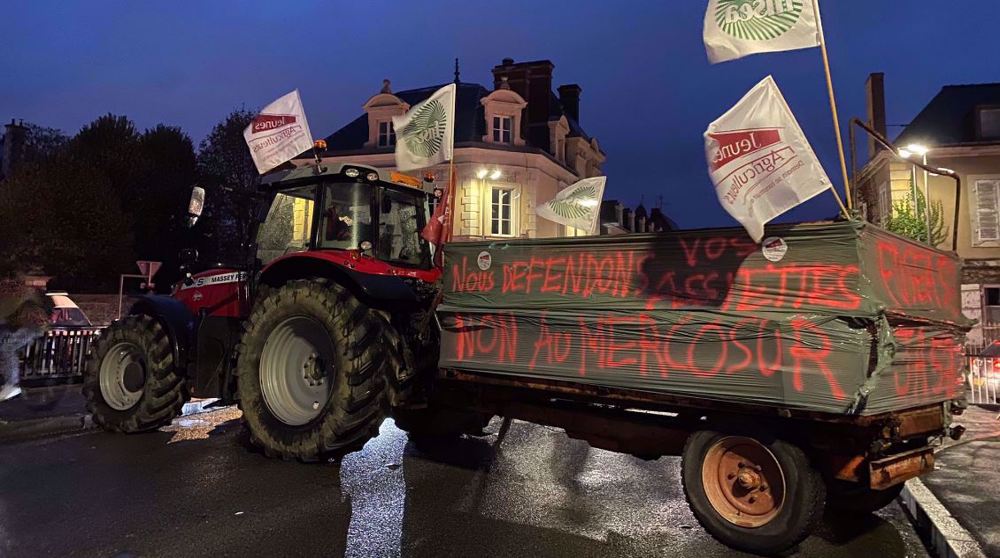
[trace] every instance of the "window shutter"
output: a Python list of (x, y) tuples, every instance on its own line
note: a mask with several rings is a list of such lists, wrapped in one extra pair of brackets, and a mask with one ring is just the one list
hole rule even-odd
[(1000, 181), (994, 180), (978, 180), (975, 184), (975, 192), (977, 237), (979, 242), (1000, 240), (1000, 208), (998, 204), (1000, 200)]

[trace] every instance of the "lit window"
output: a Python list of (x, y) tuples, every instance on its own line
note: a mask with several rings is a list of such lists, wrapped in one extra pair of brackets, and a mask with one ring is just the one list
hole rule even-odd
[(387, 147), (394, 146), (396, 142), (396, 137), (393, 125), (391, 121), (384, 121), (379, 122), (378, 143), (378, 147)]
[(498, 187), (492, 187), (491, 198), (491, 234), (495, 236), (514, 236), (514, 226), (513, 203), (512, 199), (514, 191), (512, 188)]
[(983, 108), (978, 110), (980, 137), (985, 139), (994, 138), (1000, 138), (1000, 108)]
[(493, 141), (497, 143), (512, 144), (512, 126), (513, 118), (509, 116), (493, 116)]

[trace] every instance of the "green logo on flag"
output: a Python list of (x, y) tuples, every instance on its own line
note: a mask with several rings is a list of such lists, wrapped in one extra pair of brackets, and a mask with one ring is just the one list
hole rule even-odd
[(417, 109), (409, 123), (401, 130), (400, 134), (404, 139), (407, 149), (413, 154), (423, 158), (428, 158), (436, 154), (442, 147), (447, 126), (447, 116), (445, 108), (438, 98)]
[(564, 219), (571, 220), (588, 219), (592, 216), (593, 209), (597, 204), (597, 188), (591, 185), (579, 188), (572, 192), (564, 198), (560, 199), (555, 199), (548, 204), (554, 214)]
[(727, 33), (742, 40), (759, 40), (763, 41), (776, 39), (791, 29), (797, 22), (803, 9), (804, 0), (718, 0), (715, 16), (718, 26)]

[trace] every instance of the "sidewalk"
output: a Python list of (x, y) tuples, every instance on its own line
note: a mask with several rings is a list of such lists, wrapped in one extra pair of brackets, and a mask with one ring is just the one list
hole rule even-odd
[(76, 432), (92, 428), (93, 424), (85, 408), (85, 401), (79, 384), (64, 385), (24, 389), (21, 396), (10, 400), (0, 402), (0, 443), (13, 442), (50, 435)]
[[(977, 543), (986, 556), (1000, 556), (1000, 423), (995, 412), (972, 406), (961, 417), (955, 417), (955, 423), (965, 426), (967, 430), (961, 440), (956, 442), (950, 440), (936, 454), (936, 470), (920, 478), (922, 485), (908, 486), (913, 496), (923, 504), (928, 515), (939, 515), (934, 521), (943, 525), (942, 530), (964, 531)], [(970, 549), (968, 554), (956, 550), (953, 555), (981, 555)], [(932, 494), (932, 498), (920, 498), (920, 492)], [(962, 535), (953, 538), (962, 546)], [(959, 529), (949, 529), (949, 524)], [(933, 502), (935, 496), (939, 504)]]
[[(21, 396), (11, 400), (0, 402), (0, 444), (53, 435), (70, 433), (91, 429), (95, 426), (86, 410), (86, 404), (79, 384), (26, 388)], [(217, 399), (194, 399), (184, 405), (182, 416), (200, 413), (214, 403)]]

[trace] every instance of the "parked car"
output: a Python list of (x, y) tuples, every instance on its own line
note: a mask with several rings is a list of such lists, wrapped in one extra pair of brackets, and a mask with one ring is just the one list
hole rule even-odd
[(53, 309), (50, 315), (50, 325), (55, 327), (72, 326), (92, 326), (91, 322), (85, 314), (68, 295), (66, 292), (49, 292), (47, 295), (52, 303)]

